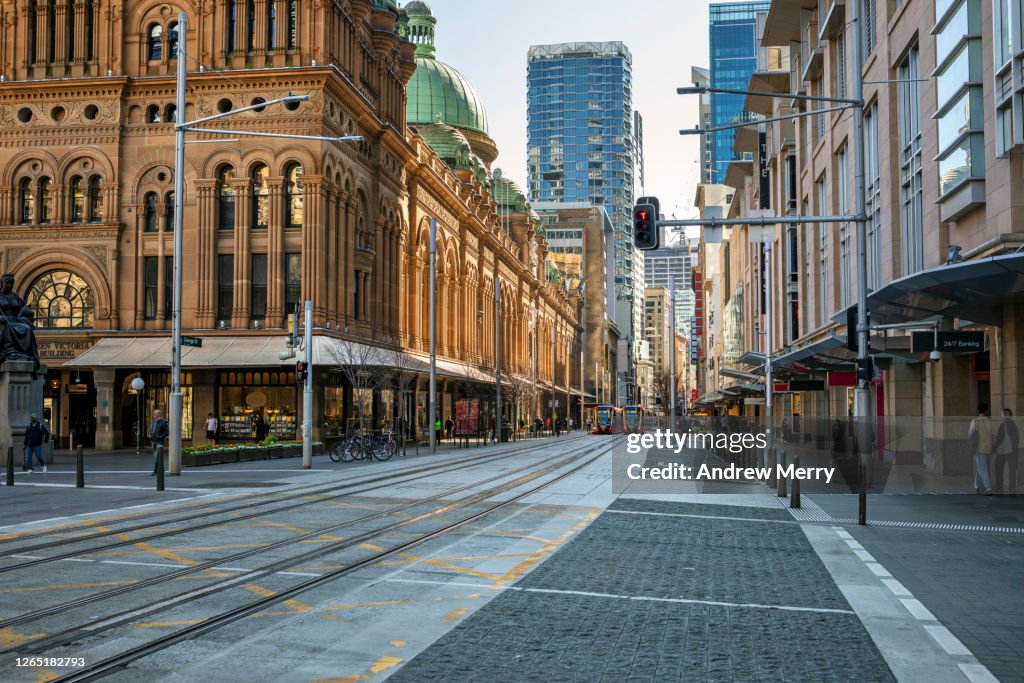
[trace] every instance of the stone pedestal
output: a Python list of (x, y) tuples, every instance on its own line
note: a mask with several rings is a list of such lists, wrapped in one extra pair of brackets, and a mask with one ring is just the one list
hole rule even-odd
[(33, 378), (33, 361), (9, 360), (0, 364), (0, 453), (5, 463), (8, 446), (14, 446), (17, 464), (21, 462), (25, 431), (30, 421), (30, 415), (34, 412), (42, 416), (43, 380), (46, 371), (45, 367), (40, 368), (39, 378)]
[(114, 388), (115, 374), (115, 369), (96, 369), (93, 376), (97, 392), (97, 429), (95, 437), (95, 446), (97, 450), (115, 450), (122, 447), (122, 432), (118, 428), (115, 412), (115, 406), (119, 407), (121, 401), (115, 401), (115, 392)]

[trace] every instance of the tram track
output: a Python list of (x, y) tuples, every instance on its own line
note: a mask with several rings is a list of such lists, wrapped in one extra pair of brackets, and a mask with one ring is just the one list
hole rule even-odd
[[(410, 471), (398, 472), (355, 482), (348, 482), (294, 492), (268, 501), (252, 502), (219, 510), (161, 520), (155, 523), (118, 528), (70, 538), (65, 538), (40, 544), (4, 549), (4, 557), (13, 557), (103, 538), (175, 524), (185, 524), (186, 528), (174, 529), (147, 535), (141, 538), (126, 540), (8, 565), (0, 565), (0, 574), (91, 553), (106, 551), (140, 542), (153, 540), (274, 514), (329, 501), (346, 496), (365, 493), (398, 483), (406, 483), (432, 477), (465, 467), (478, 465), (524, 450), (524, 448), (514, 448), (416, 468)], [(261, 510), (221, 520), (206, 521), (197, 525), (187, 526), (194, 520), (207, 519), (212, 515), (224, 515), (297, 499), (301, 499), (296, 502), (268, 510)], [(309, 501), (309, 496), (317, 496), (322, 494), (332, 494)], [(368, 484), (376, 485), (364, 488)]]
[[(4, 651), (4, 658), (16, 651), (20, 654), (44, 651), (105, 633), (149, 615), (197, 602), (211, 595), (272, 575), (333, 553), (343, 552), (401, 529), (474, 505), (485, 504), (485, 508), (441, 527), (420, 533), (414, 538), (304, 581), (273, 594), (228, 610), (192, 625), (89, 665), (83, 669), (58, 679), (62, 681), (91, 680), (179, 642), (204, 634), (313, 589), (451, 531), (533, 494), (589, 466), (610, 451), (614, 445), (606, 442), (540, 467), (535, 464), (448, 491), (440, 496), (450, 496), (456, 491), (478, 487), (496, 480), (513, 476), (520, 471), (533, 470), (515, 479), (400, 521), (291, 557), (278, 560), (213, 585), (179, 594), (141, 607), (132, 608), (87, 624), (82, 624)], [(493, 497), (508, 492), (568, 467), (566, 471), (501, 501), (490, 501)], [(422, 504), (432, 499), (424, 499), (403, 507)], [(367, 518), (374, 518), (394, 511), (385, 511)]]
[[(530, 464), (504, 473), (457, 487), (429, 497), (353, 519), (334, 524), (293, 537), (173, 571), (159, 576), (148, 578), (126, 586), (122, 586), (91, 595), (42, 608), (0, 621), (0, 630), (36, 621), (45, 617), (67, 611), (181, 578), (299, 543), (310, 541), (320, 536), (329, 535), (348, 527), (399, 513), (424, 504), (442, 500), (470, 489), (491, 483), (536, 468), (537, 464)], [(33, 653), (38, 651), (29, 643), (20, 645), (16, 648), (0, 649), (0, 656), (14, 653)]]

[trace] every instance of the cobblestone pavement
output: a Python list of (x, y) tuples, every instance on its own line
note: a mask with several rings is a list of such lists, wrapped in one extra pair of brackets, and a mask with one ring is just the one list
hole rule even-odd
[(1024, 680), (1021, 654), (1024, 650), (1024, 594), (1020, 589), (1022, 573), (1021, 559), (1024, 555), (1024, 537), (1018, 535), (905, 529), (847, 527), (851, 534), (910, 591), (1003, 683)]
[(786, 511), (652, 501), (619, 500), (563, 549), (395, 673), (390, 681), (661, 681), (889, 681), (896, 679), (797, 524), (787, 521)]

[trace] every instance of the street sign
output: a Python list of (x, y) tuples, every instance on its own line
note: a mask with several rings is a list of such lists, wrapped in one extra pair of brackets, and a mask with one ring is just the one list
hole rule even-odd
[(182, 345), (189, 347), (201, 348), (203, 343), (202, 338), (191, 336), (182, 336)]
[(794, 392), (811, 391), (824, 391), (824, 380), (791, 380), (789, 383), (790, 387), (790, 391)]
[[(938, 352), (952, 352), (971, 353), (984, 351), (984, 333), (975, 331), (957, 331), (943, 332), (939, 331), (937, 335), (938, 339)], [(924, 331), (912, 333), (911, 353), (926, 353), (936, 350), (935, 333)]]

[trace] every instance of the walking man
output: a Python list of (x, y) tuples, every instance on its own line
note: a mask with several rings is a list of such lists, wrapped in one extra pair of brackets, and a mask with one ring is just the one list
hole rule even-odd
[(151, 476), (157, 475), (158, 460), (157, 456), (158, 450), (163, 448), (169, 433), (169, 426), (167, 420), (163, 418), (160, 410), (154, 410), (152, 413), (152, 419), (150, 429), (150, 436), (152, 444), (154, 461)]
[(1011, 409), (1003, 409), (1003, 419), (998, 428), (995, 440), (995, 490), (998, 494), (1003, 492), (1003, 473), (1005, 464), (1009, 466), (1008, 492), (1011, 496), (1016, 494), (1017, 471), (1019, 439), (1019, 429), (1014, 421)]
[(993, 452), (993, 447), (995, 432), (988, 414), (988, 404), (979, 402), (978, 409), (978, 415), (971, 423), (968, 435), (974, 447), (975, 473), (973, 485), (979, 495), (992, 495), (993, 491), (991, 485), (989, 475), (989, 457)]
[(43, 474), (47, 472), (47, 468), (41, 452), (42, 444), (47, 443), (50, 437), (50, 432), (46, 425), (39, 420), (38, 414), (32, 413), (30, 417), (30, 425), (27, 427), (24, 440), (25, 452), (24, 458), (25, 466), (29, 473), (33, 473), (33, 457), (37, 458), (42, 467)]
[(216, 445), (216, 435), (218, 427), (218, 422), (211, 411), (206, 420), (206, 438), (211, 444)]

